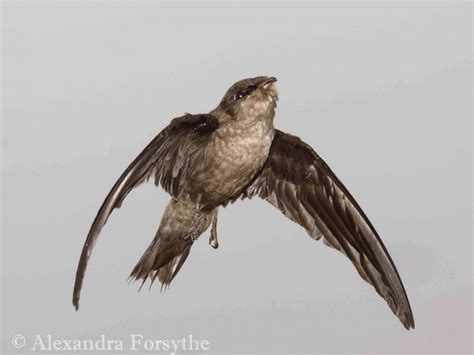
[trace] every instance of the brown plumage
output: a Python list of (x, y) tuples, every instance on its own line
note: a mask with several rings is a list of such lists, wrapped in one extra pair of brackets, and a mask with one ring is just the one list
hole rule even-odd
[(414, 328), (414, 320), (406, 293), (394, 263), (374, 228), (360, 207), (338, 178), (312, 148), (298, 138), (274, 129), (273, 120), (278, 97), (274, 78), (256, 77), (237, 82), (226, 93), (217, 108), (207, 114), (195, 115), (187, 114), (172, 121), (142, 152), (130, 165), (115, 184), (102, 205), (92, 225), (83, 248), (76, 275), (72, 304), (78, 309), (80, 292), (88, 260), (96, 239), (112, 210), (119, 207), (126, 196), (134, 187), (151, 178), (172, 196), (154, 239), (129, 276), (142, 281), (159, 279), (163, 286), (168, 286), (184, 264), (194, 241), (212, 225), (210, 244), (218, 248), (216, 231), (218, 208), (236, 200), (257, 196), (269, 202), (289, 218), (303, 227), (313, 239), (323, 238), (324, 243), (342, 252), (353, 263), (361, 277), (374, 287), (407, 329)]

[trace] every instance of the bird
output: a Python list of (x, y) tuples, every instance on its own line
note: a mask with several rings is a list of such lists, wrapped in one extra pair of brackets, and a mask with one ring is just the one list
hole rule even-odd
[(209, 244), (218, 249), (217, 226), (219, 209), (237, 201), (258, 197), (268, 202), (288, 218), (303, 227), (311, 238), (339, 251), (351, 261), (361, 278), (374, 287), (406, 329), (415, 328), (413, 313), (404, 287), (394, 262), (372, 224), (348, 190), (314, 149), (298, 137), (274, 128), (274, 120), (278, 99), (277, 78), (270, 76), (258, 76), (237, 81), (229, 88), (216, 108), (205, 114), (185, 114), (172, 120), (141, 152), (125, 170), (115, 183), (102, 204), (90, 228), (79, 259), (73, 293), (73, 305), (78, 311), (81, 290), (86, 269), (92, 250), (101, 230), (113, 210), (120, 207), (131, 190), (150, 179), (169, 194), (170, 198), (154, 238), (130, 274), (129, 280), (150, 281), (150, 287), (157, 278), (166, 289), (182, 268), (195, 241), (210, 227)]

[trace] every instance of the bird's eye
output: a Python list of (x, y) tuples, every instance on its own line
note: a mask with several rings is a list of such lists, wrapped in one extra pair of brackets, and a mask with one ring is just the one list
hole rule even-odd
[(233, 100), (238, 100), (242, 99), (245, 95), (245, 93), (241, 91), (237, 92), (235, 95), (234, 93)]

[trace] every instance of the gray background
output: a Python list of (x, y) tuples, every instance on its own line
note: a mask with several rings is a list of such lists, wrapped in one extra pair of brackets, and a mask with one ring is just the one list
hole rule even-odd
[[(211, 342), (211, 352), (471, 352), (472, 324), (471, 143), (472, 15), (470, 3), (206, 3), (201, 4), (137, 2), (104, 3), (12, 2), (2, 3), (2, 280), (3, 352), (12, 352), (11, 335), (22, 332), (30, 341), (35, 334), (51, 334), (59, 338), (95, 339), (99, 334), (126, 339), (129, 333), (140, 333), (152, 339), (178, 339), (189, 334)], [(360, 280), (351, 264), (338, 253), (307, 237), (304, 231), (261, 200), (238, 203), (221, 211), (219, 227), (220, 249), (210, 249), (205, 234), (196, 245), (181, 272), (168, 291), (160, 294), (159, 287), (137, 293), (138, 285), (127, 285), (124, 281), (154, 235), (168, 196), (150, 184), (135, 190), (109, 220), (94, 251), (85, 281), (80, 312), (72, 310), (71, 295), (77, 261), (89, 226), (109, 188), (130, 161), (172, 118), (186, 112), (206, 112), (216, 106), (230, 83), (254, 75), (273, 75), (279, 78), (280, 99), (275, 125), (301, 137), (319, 152), (356, 197), (382, 236), (403, 278), (414, 312), (417, 330), (407, 332), (372, 288)]]

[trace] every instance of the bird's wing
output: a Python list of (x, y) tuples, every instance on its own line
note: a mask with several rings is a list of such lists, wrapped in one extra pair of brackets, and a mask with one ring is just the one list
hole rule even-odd
[(240, 197), (243, 198), (257, 196), (269, 202), (289, 218), (304, 227), (310, 236), (315, 239), (323, 238), (324, 243), (340, 251), (350, 259), (363, 279), (370, 283), (385, 300), (407, 329), (414, 328), (414, 320), (408, 299), (403, 285), (393, 261), (374, 228), (360, 207), (338, 178), (312, 148), (296, 137), (277, 130), (268, 159), (261, 171)]
[(106, 197), (95, 218), (83, 247), (77, 270), (73, 294), (73, 303), (77, 310), (79, 306), (80, 292), (87, 264), (96, 240), (113, 209), (119, 208), (124, 199), (131, 190), (153, 176), (156, 185), (160, 184), (172, 197), (177, 198), (182, 190), (183, 185), (189, 165), (196, 161), (196, 152), (201, 151), (208, 140), (210, 135), (218, 126), (218, 121), (214, 116), (205, 114), (199, 115), (186, 114), (171, 121), (169, 125), (156, 136), (127, 168), (116, 182)]

